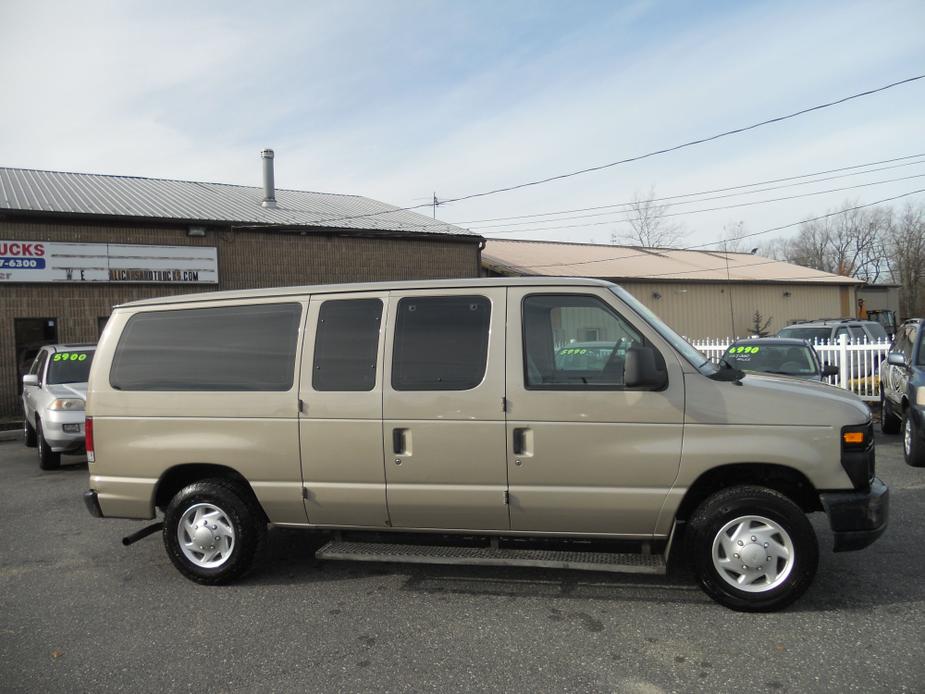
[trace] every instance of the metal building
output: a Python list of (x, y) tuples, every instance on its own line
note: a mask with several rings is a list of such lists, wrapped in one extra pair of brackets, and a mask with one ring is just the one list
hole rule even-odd
[(507, 240), (488, 240), (482, 255), (483, 274), (495, 275), (579, 276), (606, 279), (619, 283), (681, 334), (691, 339), (718, 338), (753, 334), (756, 311), (771, 333), (795, 321), (826, 317), (854, 316), (855, 310), (855, 290), (861, 281), (747, 253), (649, 248), (592, 244)]
[(114, 304), (144, 298), (201, 291), (342, 282), (479, 276), (482, 238), (461, 228), (361, 196), (276, 189), (273, 174), (273, 152), (262, 152), (263, 178), (259, 187), (159, 179), (0, 168), (0, 420), (20, 417), (20, 377), (41, 345), (51, 342), (95, 342)]

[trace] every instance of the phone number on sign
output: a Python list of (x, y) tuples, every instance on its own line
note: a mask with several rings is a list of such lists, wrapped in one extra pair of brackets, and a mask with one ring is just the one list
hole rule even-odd
[(0, 257), (0, 268), (21, 269), (44, 269), (46, 266), (46, 260), (43, 258), (29, 258), (7, 257)]

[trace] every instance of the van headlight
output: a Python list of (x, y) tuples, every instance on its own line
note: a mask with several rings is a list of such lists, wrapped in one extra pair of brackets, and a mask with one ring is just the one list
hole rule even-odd
[(54, 399), (47, 408), (49, 411), (83, 411), (85, 408), (85, 401), (78, 398)]

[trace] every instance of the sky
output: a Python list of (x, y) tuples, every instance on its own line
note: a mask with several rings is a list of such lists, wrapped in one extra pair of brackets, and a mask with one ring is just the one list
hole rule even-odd
[[(281, 188), (362, 194), (402, 207), (452, 198), (599, 165), (778, 116), (925, 72), (925, 4), (921, 0), (864, 2), (617, 2), (538, 0), (267, 2), (160, 2), (1, 0), (0, 13), (0, 166), (155, 177), (260, 185), (260, 149), (276, 150), (276, 184)], [(622, 203), (653, 188), (658, 196), (678, 195), (925, 153), (925, 84), (923, 80), (815, 113), (672, 153), (540, 186), (437, 207), (437, 217), (495, 237), (606, 243), (629, 230), (620, 208), (605, 216), (555, 222), (556, 217), (511, 220), (515, 225), (477, 220)], [(671, 211), (690, 245), (721, 239), (736, 222), (752, 233), (824, 213), (847, 200), (862, 204), (925, 188), (924, 156), (903, 167), (736, 197), (674, 205)], [(689, 211), (919, 175), (923, 176), (796, 199), (702, 213)], [(925, 192), (907, 199), (925, 202)]]

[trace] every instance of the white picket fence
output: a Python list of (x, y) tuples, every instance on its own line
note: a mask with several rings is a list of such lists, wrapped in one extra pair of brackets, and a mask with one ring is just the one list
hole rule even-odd
[[(841, 335), (838, 342), (815, 342), (813, 345), (822, 363), (839, 367), (839, 375), (826, 378), (829, 383), (852, 391), (866, 401), (879, 401), (879, 376), (880, 364), (885, 362), (890, 343), (886, 341), (869, 342), (848, 340), (846, 335)], [(691, 344), (713, 360), (720, 359), (734, 340), (724, 339), (689, 340)]]

